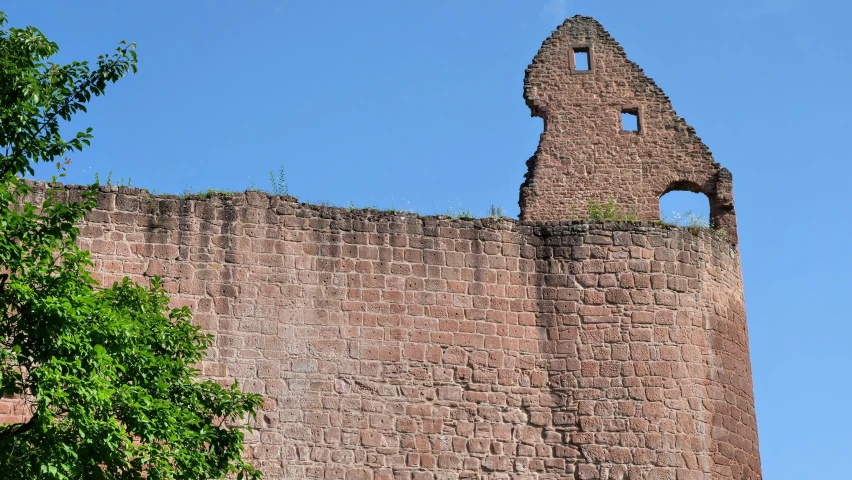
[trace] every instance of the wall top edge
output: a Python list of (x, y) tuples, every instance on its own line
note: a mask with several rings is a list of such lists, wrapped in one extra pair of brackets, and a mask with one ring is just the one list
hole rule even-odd
[[(153, 201), (170, 203), (175, 206), (165, 210), (177, 212), (181, 215), (192, 215), (205, 208), (239, 208), (246, 207), (269, 210), (279, 215), (294, 215), (300, 217), (314, 217), (329, 221), (419, 224), (425, 227), (442, 227), (496, 230), (543, 237), (584, 234), (616, 231), (652, 235), (681, 234), (685, 237), (693, 237), (716, 243), (731, 243), (707, 228), (692, 228), (651, 221), (611, 221), (584, 219), (578, 220), (544, 221), (520, 220), (510, 217), (457, 218), (445, 215), (422, 215), (414, 212), (329, 206), (301, 202), (295, 196), (277, 196), (264, 191), (253, 190), (212, 194), (183, 195), (169, 194), (153, 194), (144, 188), (109, 185), (99, 185), (98, 190), (100, 195), (112, 195), (116, 197), (143, 198)], [(50, 190), (64, 190), (73, 197), (75, 193), (80, 194), (92, 186), (56, 183), (24, 179), (36, 195), (43, 194)]]

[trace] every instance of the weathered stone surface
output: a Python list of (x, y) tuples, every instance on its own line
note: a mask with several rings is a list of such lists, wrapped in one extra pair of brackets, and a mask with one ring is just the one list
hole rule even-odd
[[(528, 72), (525, 95), (534, 113), (545, 117), (547, 126), (522, 192), (522, 220), (465, 220), (321, 207), (253, 192), (207, 199), (154, 196), (135, 188), (102, 187), (98, 206), (81, 228), (80, 245), (93, 251), (95, 277), (106, 285), (125, 276), (140, 282), (162, 275), (176, 305), (190, 306), (196, 323), (214, 336), (214, 345), (201, 367), (202, 375), (265, 396), (245, 453), (272, 479), (443, 480), (477, 478), (487, 480), (761, 478), (739, 255), (735, 245), (705, 231), (696, 233), (645, 223), (586, 223), (572, 220), (586, 200), (613, 197), (645, 218), (657, 218), (659, 194), (688, 180), (713, 198), (730, 199), (730, 181), (692, 131), (673, 111), (660, 90), (624, 57), (618, 45), (591, 18), (571, 18), (548, 39)], [(625, 104), (640, 108), (642, 133), (619, 133), (618, 115)], [(0, 400), (0, 422), (24, 422), (27, 408), (17, 400)], [(578, 45), (590, 51), (592, 72), (573, 73), (570, 50)], [(732, 211), (719, 199), (714, 214), (736, 237)], [(35, 184), (34, 204), (42, 200), (46, 184)], [(66, 187), (68, 196), (79, 196), (79, 187)]]
[[(714, 161), (710, 151), (687, 123), (676, 114), (667, 96), (640, 67), (628, 59), (623, 49), (598, 22), (591, 18), (578, 16), (566, 20), (544, 43), (527, 70), (524, 85), (524, 97), (533, 115), (544, 119), (544, 129), (538, 149), (528, 163), (529, 170), (520, 191), (521, 220), (556, 221), (587, 217), (587, 201), (592, 200), (606, 203), (611, 197), (627, 212), (633, 213), (641, 220), (660, 219), (659, 198), (671, 190), (685, 190), (703, 193), (709, 198), (711, 222), (717, 227), (725, 228), (736, 244), (736, 224), (731, 173)], [(622, 123), (622, 112), (636, 114), (639, 131), (624, 131)], [(580, 71), (576, 58), (577, 52), (587, 55), (589, 69)]]
[[(197, 323), (215, 336), (215, 343), (202, 367), (205, 376), (227, 383), (236, 378), (246, 390), (262, 394), (268, 400), (249, 439), (249, 454), (273, 478), (530, 478), (673, 478), (709, 473), (714, 478), (759, 478), (756, 431), (738, 251), (728, 243), (706, 232), (698, 235), (641, 223), (544, 225), (492, 219), (470, 221), (318, 207), (264, 196), (265, 205), (248, 205), (245, 197), (176, 200), (153, 197), (135, 190), (118, 189), (113, 210), (96, 210), (84, 227), (83, 248), (98, 243), (107, 247), (93, 255), (95, 276), (104, 284), (126, 276), (145, 283), (155, 261), (177, 304), (191, 306)], [(175, 222), (182, 227), (174, 231), (156, 228), (156, 213), (122, 211), (120, 206), (177, 200)], [(19, 403), (0, 402), (1, 421), (23, 421)], [(112, 215), (132, 215), (127, 223), (113, 223)], [(175, 256), (156, 256), (156, 251), (178, 251)]]

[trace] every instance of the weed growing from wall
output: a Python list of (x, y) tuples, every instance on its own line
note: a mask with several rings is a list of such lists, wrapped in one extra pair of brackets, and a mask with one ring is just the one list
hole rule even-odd
[(660, 222), (666, 225), (682, 227), (694, 234), (698, 234), (702, 230), (710, 231), (726, 241), (728, 238), (728, 233), (726, 229), (722, 228), (713, 228), (707, 216), (703, 214), (697, 214), (688, 210), (682, 213), (680, 212), (672, 212), (672, 217), (662, 216)]
[(452, 218), (458, 219), (469, 220), (476, 219), (472, 212), (470, 208), (461, 209), (454, 211), (450, 208), (447, 209), (446, 215)]
[(616, 203), (614, 198), (611, 197), (605, 204), (592, 199), (587, 202), (588, 218), (595, 221), (638, 221), (634, 212), (627, 213), (622, 211)]
[(492, 203), (489, 208), (489, 212), (488, 216), (491, 218), (504, 218), (505, 216), (502, 207), (496, 206)]
[(272, 189), (272, 194), (278, 196), (289, 196), (289, 188), (287, 183), (283, 165), (279, 168), (277, 176), (275, 174), (271, 169), (269, 173)]
[(215, 197), (229, 198), (242, 193), (241, 191), (218, 189), (209, 187), (205, 190), (193, 191), (191, 186), (185, 188), (180, 197), (181, 199), (185, 200), (190, 198), (209, 199)]
[[(126, 183), (124, 178), (122, 177), (116, 185), (119, 186), (126, 186), (130, 187), (132, 184), (132, 177), (128, 177)], [(110, 186), (112, 185), (112, 176), (113, 172), (109, 170), (105, 185)], [(100, 185), (100, 180), (99, 173), (95, 171), (94, 178), (95, 176), (94, 182), (96, 185)], [(70, 164), (70, 159), (65, 162)], [(59, 176), (65, 176), (63, 172), (63, 174)], [(55, 176), (53, 180), (55, 183)]]

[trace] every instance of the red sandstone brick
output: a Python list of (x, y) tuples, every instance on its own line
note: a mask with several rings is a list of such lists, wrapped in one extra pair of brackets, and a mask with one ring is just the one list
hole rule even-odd
[[(223, 235), (224, 203), (192, 200), (179, 210), (177, 200), (158, 200), (172, 212), (165, 229), (151, 233), (152, 214), (138, 197), (109, 190), (81, 230), (81, 244), (92, 250), (99, 279), (120, 279), (123, 275), (162, 274), (176, 293), (175, 305), (193, 305), (197, 323), (215, 335), (215, 345), (201, 369), (205, 376), (227, 383), (235, 376), (245, 388), (267, 396), (246, 453), (259, 460), (270, 478), (305, 478), (443, 480), (493, 472), (526, 480), (565, 478), (639, 478), (704, 478), (697, 458), (707, 458), (714, 478), (760, 478), (738, 258), (723, 241), (673, 230), (592, 225), (583, 231), (502, 220), (466, 221), (320, 209), (254, 194), (235, 197), (228, 235)], [(656, 218), (657, 198), (666, 185), (649, 184), (648, 178), (668, 178), (669, 158), (679, 158), (688, 180), (714, 178), (714, 201), (725, 210), (730, 180), (686, 126), (674, 120), (681, 130), (661, 129), (674, 112), (652, 84), (626, 61), (615, 43), (592, 21), (575, 18), (559, 29), (530, 68), (527, 96), (532, 108), (544, 109), (540, 96), (554, 86), (553, 103), (570, 94), (571, 104), (550, 103), (546, 108), (580, 108), (584, 98), (576, 83), (630, 77), (650, 90), (621, 102), (631, 83), (615, 84), (593, 111), (576, 111), (572, 120), (617, 112), (627, 103), (640, 102), (644, 133), (635, 136), (576, 131), (558, 115), (552, 115), (531, 178), (537, 183), (537, 197), (526, 183), (522, 192), (523, 218), (565, 220), (570, 203), (587, 200), (568, 191), (581, 184), (602, 195), (611, 188), (621, 204), (638, 206), (639, 217)], [(640, 163), (644, 176), (624, 176), (606, 157), (584, 164), (591, 153), (578, 139), (595, 137), (610, 152), (665, 152), (653, 166)], [(592, 74), (573, 73), (569, 63), (577, 38), (591, 43)], [(573, 142), (571, 158), (587, 171), (555, 170), (559, 141)], [(0, 421), (23, 421), (26, 409), (0, 400)], [(578, 448), (609, 463), (608, 470), (588, 462)], [(709, 445), (697, 441), (697, 428), (713, 429)], [(195, 230), (177, 236), (178, 218)], [(616, 114), (600, 117), (600, 125), (615, 126)], [(584, 182), (553, 183), (565, 173)], [(695, 423), (700, 418), (713, 418), (713, 425)], [(732, 221), (732, 209), (720, 217)]]

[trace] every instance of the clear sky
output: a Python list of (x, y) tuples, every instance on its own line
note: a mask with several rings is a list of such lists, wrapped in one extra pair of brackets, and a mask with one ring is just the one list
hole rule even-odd
[[(94, 126), (93, 148), (73, 157), (68, 182), (88, 183), (112, 170), (113, 183), (132, 177), (132, 185), (175, 194), (185, 190), (270, 188), (269, 171), (284, 166), (291, 193), (303, 200), (413, 210), (426, 215), (467, 209), (483, 217), (492, 203), (517, 216), (518, 189), (542, 128), (541, 119), (531, 118), (522, 98), (523, 72), (542, 42), (565, 17), (579, 13), (596, 17), (666, 93), (734, 178), (763, 468), (766, 479), (852, 479), (846, 462), (852, 442), (852, 325), (848, 301), (852, 295), (852, 155), (850, 151), (852, 99), (852, 41), (848, 38), (852, 3), (826, 0), (604, 1), (547, 0), (315, 1), (301, 0), (108, 2), (43, 0), (3, 2), (12, 26), (36, 25), (62, 48), (61, 61), (94, 59), (122, 39), (138, 42), (139, 73), (109, 87), (74, 127)], [(696, 203), (666, 202), (663, 211), (702, 210)]]

